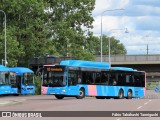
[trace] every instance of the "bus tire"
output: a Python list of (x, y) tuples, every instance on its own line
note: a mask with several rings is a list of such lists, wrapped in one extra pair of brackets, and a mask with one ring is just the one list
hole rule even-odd
[(84, 88), (81, 88), (79, 91), (79, 96), (76, 96), (77, 99), (83, 99), (85, 96), (85, 92)]
[(132, 91), (130, 90), (128, 90), (127, 95), (127, 99), (131, 99), (132, 97)]
[(124, 97), (124, 93), (122, 89), (120, 89), (118, 95), (118, 99), (123, 99)]
[(54, 96), (58, 99), (63, 99), (65, 97), (60, 95), (56, 95)]

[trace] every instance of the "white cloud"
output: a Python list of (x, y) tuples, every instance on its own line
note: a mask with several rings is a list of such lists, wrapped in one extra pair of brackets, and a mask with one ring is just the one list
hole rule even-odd
[[(160, 1), (158, 0), (118, 0), (120, 1), (114, 0), (96, 0), (96, 6), (94, 11), (93, 12), (93, 16), (95, 20), (93, 24), (94, 27), (93, 32), (95, 35), (99, 35), (100, 37), (101, 29), (101, 13), (106, 10), (113, 9), (121, 8), (125, 8), (125, 10), (121, 11), (108, 11), (103, 14), (102, 18), (103, 34), (109, 35), (109, 36), (113, 35), (114, 36), (122, 42), (125, 46), (128, 52), (128, 54), (144, 54), (146, 49), (147, 43), (150, 50), (150, 54), (155, 54), (160, 53), (159, 49), (160, 47), (160, 36), (159, 38), (160, 32)], [(129, 34), (124, 34), (121, 32), (107, 32), (113, 29), (122, 29), (124, 28), (128, 28), (129, 32)], [(145, 49), (143, 50), (140, 49)], [(153, 50), (150, 49), (155, 49)]]

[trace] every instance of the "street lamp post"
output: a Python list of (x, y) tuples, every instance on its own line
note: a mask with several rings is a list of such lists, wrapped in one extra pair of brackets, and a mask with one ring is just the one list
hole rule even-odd
[(4, 11), (2, 10), (0, 10), (0, 13), (1, 11), (4, 15), (5, 19), (4, 28), (5, 26), (5, 33), (4, 37), (5, 41), (4, 45), (5, 49), (5, 54), (4, 52), (5, 56), (4, 54), (5, 58), (5, 61), (4, 59), (5, 65), (6, 67), (7, 61), (6, 48), (6, 15)]
[(113, 9), (109, 10), (106, 10), (101, 13), (101, 38), (100, 36), (101, 44), (101, 63), (102, 61), (102, 57), (103, 53), (102, 46), (102, 17), (105, 12), (110, 11), (112, 11), (123, 10), (125, 9)]
[[(110, 46), (110, 38), (109, 36), (108, 45), (108, 60), (110, 67), (111, 65), (111, 58), (110, 55), (111, 57)], [(124, 29), (111, 29), (109, 32), (116, 30), (124, 30)], [(125, 28), (125, 33), (128, 33), (128, 29), (126, 28)]]

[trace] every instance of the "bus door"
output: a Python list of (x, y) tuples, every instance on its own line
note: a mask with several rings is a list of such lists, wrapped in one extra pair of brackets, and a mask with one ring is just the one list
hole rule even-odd
[(78, 87), (77, 84), (77, 75), (76, 71), (69, 71), (68, 78), (68, 94), (71, 95), (78, 95), (79, 93)]
[(18, 90), (18, 94), (21, 94), (22, 84), (22, 80), (21, 79), (22, 77), (21, 76), (17, 76), (16, 79), (17, 86)]
[(11, 94), (18, 94), (18, 86), (16, 78), (16, 73), (14, 72), (10, 72), (10, 76), (11, 90)]

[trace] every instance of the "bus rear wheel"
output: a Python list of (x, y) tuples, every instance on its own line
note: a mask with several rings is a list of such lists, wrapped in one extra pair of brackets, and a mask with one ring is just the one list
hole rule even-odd
[(60, 95), (56, 95), (54, 96), (58, 99), (63, 99), (65, 97)]
[(120, 90), (119, 91), (118, 98), (121, 99), (125, 98), (124, 97), (124, 93), (122, 89)]
[(127, 99), (131, 99), (132, 97), (132, 91), (130, 90), (128, 90), (127, 97)]
[(82, 87), (79, 91), (79, 95), (75, 97), (78, 99), (83, 99), (85, 96), (85, 91)]

